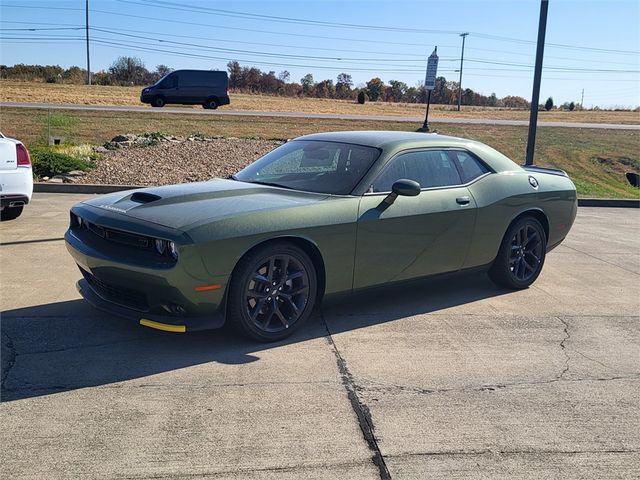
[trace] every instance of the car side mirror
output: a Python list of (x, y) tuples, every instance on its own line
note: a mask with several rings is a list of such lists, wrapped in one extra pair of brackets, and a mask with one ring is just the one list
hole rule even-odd
[(382, 201), (389, 205), (393, 204), (398, 196), (415, 196), (419, 195), (421, 191), (421, 187), (419, 183), (413, 180), (407, 179), (398, 179), (392, 186), (392, 192)]

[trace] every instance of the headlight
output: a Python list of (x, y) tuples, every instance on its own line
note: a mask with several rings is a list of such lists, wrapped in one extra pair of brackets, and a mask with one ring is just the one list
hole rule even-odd
[(164, 253), (166, 249), (166, 244), (165, 240), (157, 239), (154, 240), (154, 245), (156, 250), (160, 255), (164, 254)]
[(82, 223), (83, 221), (81, 217), (80, 216), (76, 216), (76, 223), (79, 228), (83, 227), (82, 226)]
[(171, 241), (169, 241), (168, 244), (169, 252), (172, 258), (177, 260), (178, 256), (178, 254), (177, 247), (175, 243)]

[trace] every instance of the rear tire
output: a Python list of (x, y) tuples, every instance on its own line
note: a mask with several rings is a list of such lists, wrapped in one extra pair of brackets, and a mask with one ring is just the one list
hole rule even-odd
[(538, 220), (530, 216), (526, 216), (519, 219), (510, 226), (503, 239), (497, 256), (488, 274), (492, 281), (500, 286), (512, 289), (524, 289), (530, 286), (537, 278), (541, 272), (545, 261), (547, 241), (545, 231)]
[(166, 103), (164, 98), (159, 96), (153, 98), (152, 103), (151, 102), (152, 107), (160, 108), (164, 107), (165, 103)]
[(217, 99), (213, 98), (209, 98), (203, 105), (203, 108), (208, 109), (213, 109), (213, 110), (217, 109), (219, 104), (218, 103)]
[(18, 207), (5, 207), (0, 213), (0, 217), (1, 221), (13, 220), (19, 217), (23, 210), (23, 206)]
[(241, 259), (235, 269), (230, 282), (227, 303), (227, 320), (242, 334), (259, 341), (268, 342), (281, 340), (289, 336), (302, 326), (310, 315), (315, 303), (317, 294), (317, 275), (312, 261), (304, 251), (291, 243), (279, 241), (259, 247)]

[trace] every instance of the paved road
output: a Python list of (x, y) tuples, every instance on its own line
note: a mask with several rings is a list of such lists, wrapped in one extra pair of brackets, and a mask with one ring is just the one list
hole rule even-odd
[(319, 311), (305, 330), (286, 342), (268, 345), (250, 343), (224, 331), (179, 335), (147, 330), (93, 310), (79, 299), (73, 283), (80, 277), (61, 240), (68, 220), (68, 207), (85, 196), (38, 193), (19, 220), (0, 224), (2, 284), (2, 400), (0, 407), (0, 477), (14, 479), (105, 478), (257, 478), (261, 479), (352, 478), (502, 478), (636, 478), (640, 467), (640, 321), (640, 224), (637, 210), (581, 208), (569, 239), (549, 255), (543, 274), (532, 288), (516, 293), (498, 289), (481, 276), (391, 290), (374, 298), (361, 296)]
[[(168, 108), (156, 109), (144, 106), (117, 106), (95, 105), (58, 104), (6, 102), (0, 102), (0, 107), (12, 107), (46, 109), (116, 111), (158, 113), (175, 113), (201, 115), (243, 116), (304, 118), (383, 121), (420, 123), (424, 122), (424, 117), (365, 115), (330, 114), (296, 112), (272, 112), (250, 111), (238, 111), (223, 109), (213, 111), (204, 109), (182, 108)], [(430, 123), (478, 124), (491, 125), (520, 126), (528, 126), (529, 122), (524, 120), (475, 119), (471, 118), (452, 118), (440, 117), (430, 119)], [(623, 124), (593, 123), (561, 122), (538, 122), (538, 126), (545, 127), (586, 128), (624, 130), (640, 130), (640, 124), (633, 125)]]

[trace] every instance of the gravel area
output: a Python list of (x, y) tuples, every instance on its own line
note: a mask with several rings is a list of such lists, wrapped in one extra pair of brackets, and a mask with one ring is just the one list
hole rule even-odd
[(215, 177), (225, 177), (236, 172), (256, 159), (283, 143), (278, 141), (226, 138), (227, 139), (163, 141), (155, 145), (142, 147), (136, 146), (121, 148), (103, 154), (96, 167), (83, 176), (76, 179), (74, 183), (136, 185), (161, 185), (208, 180)]

